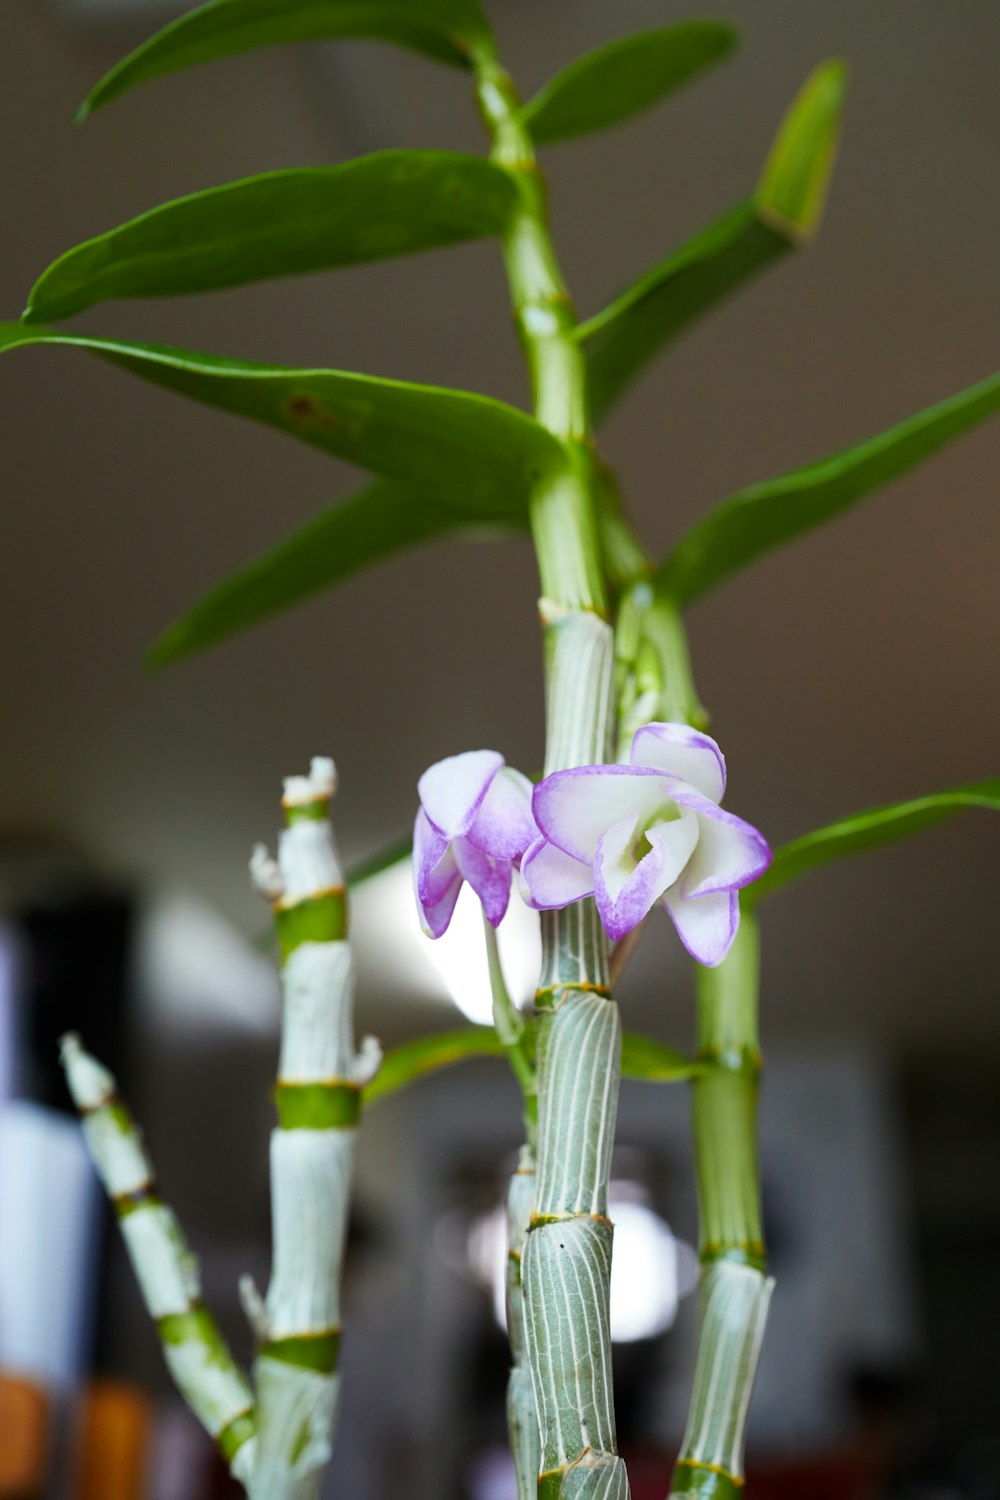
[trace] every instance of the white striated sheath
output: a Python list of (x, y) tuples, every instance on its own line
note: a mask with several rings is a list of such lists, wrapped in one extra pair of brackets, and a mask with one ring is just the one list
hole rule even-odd
[(599, 995), (582, 992), (569, 995), (541, 1031), (539, 1066), (539, 1138), (536, 1212), (542, 1215), (585, 1214), (606, 1215), (608, 1182), (619, 1086), (621, 1030), (618, 1008)]
[(327, 1332), (339, 1327), (339, 1283), (346, 1229), (355, 1135), (355, 1130), (333, 1129), (329, 1130), (274, 1130), (271, 1139), (272, 1205), (274, 1256), (267, 1302), (272, 1340)]
[[(63, 1038), (62, 1058), (70, 1091), (83, 1116), (84, 1133), (103, 1186), (118, 1207), (119, 1226), (148, 1311), (157, 1324), (166, 1363), (183, 1396), (211, 1437), (218, 1438), (234, 1421), (251, 1416), (254, 1401), (249, 1386), (201, 1302), (197, 1267), (173, 1211), (153, 1195), (154, 1172), (137, 1127), (117, 1097), (114, 1077), (84, 1050), (75, 1034)], [(253, 1464), (254, 1439), (245, 1435), (231, 1460), (233, 1473), (243, 1479)]]
[(748, 1409), (775, 1281), (754, 1268), (721, 1260), (704, 1270), (700, 1295), (699, 1342), (691, 1410), (679, 1461), (719, 1468), (739, 1481), (743, 1476), (743, 1459)]
[(268, 1413), (268, 1421), (261, 1428), (249, 1492), (253, 1500), (312, 1500), (318, 1493), (319, 1476), (331, 1456), (331, 1434), (340, 1378), (336, 1374), (325, 1375), (262, 1356), (255, 1365), (259, 1406)]
[(608, 1305), (612, 1239), (611, 1224), (587, 1216), (535, 1226), (527, 1237), (522, 1265), (526, 1289), (526, 1336), (529, 1364), (532, 1371), (541, 1443), (543, 1472), (557, 1469), (585, 1452), (614, 1454), (616, 1444)]
[(531, 1374), (527, 1363), (522, 1282), (522, 1266), (524, 1245), (533, 1205), (535, 1180), (533, 1155), (529, 1146), (522, 1146), (518, 1168), (511, 1178), (507, 1198), (508, 1255), (506, 1281), (507, 1328), (512, 1360), (506, 1395), (506, 1412), (512, 1457), (514, 1461), (518, 1500), (536, 1500), (540, 1455), (538, 1426)]
[[(188, 1338), (175, 1342), (165, 1341), (163, 1345), (164, 1357), (173, 1378), (181, 1393), (211, 1436), (215, 1439), (238, 1417), (248, 1412), (253, 1405), (249, 1386), (232, 1365), (220, 1362), (213, 1349), (199, 1338)], [(242, 1454), (244, 1466), (252, 1458), (252, 1440), (238, 1449), (237, 1458)]]
[(196, 1263), (188, 1250), (175, 1215), (167, 1205), (154, 1201), (140, 1206), (120, 1219), (120, 1229), (149, 1313), (155, 1319), (187, 1312), (200, 1295)]
[(294, 823), (280, 832), (278, 848), (278, 864), (283, 884), (282, 905), (287, 907), (321, 893), (344, 887), (344, 878), (333, 840), (330, 822), (305, 819)]
[(610, 757), (613, 726), (611, 682), (613, 670), (613, 632), (609, 624), (591, 612), (563, 612), (544, 599), (540, 604), (544, 624), (548, 683), (545, 772), (602, 762)]
[[(279, 1072), (282, 1082), (351, 1080), (354, 1062), (353, 1037), (353, 979), (351, 949), (347, 942), (305, 942), (292, 952), (283, 968), (284, 1016)], [(336, 1006), (331, 1005), (331, 995), (340, 997)]]

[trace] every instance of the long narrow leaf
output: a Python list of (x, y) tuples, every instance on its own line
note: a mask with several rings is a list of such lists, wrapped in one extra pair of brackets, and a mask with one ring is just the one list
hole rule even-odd
[(336, 0), (213, 0), (169, 24), (116, 65), (96, 86), (79, 112), (82, 117), (140, 83), (196, 65), (270, 45), (336, 38), (361, 38), (395, 43), (455, 66), (470, 66), (473, 56), (493, 51), (490, 29), (477, 0)]
[(829, 520), (899, 476), (1000, 409), (1000, 375), (995, 375), (912, 417), (867, 442), (825, 460), (739, 492), (708, 512), (680, 541), (657, 571), (655, 585), (681, 605), (688, 604), (760, 555)]
[(527, 508), (498, 503), (493, 514), (481, 504), (474, 512), (465, 506), (388, 481), (377, 481), (347, 498), (324, 508), (285, 538), (206, 594), (156, 641), (146, 661), (156, 668), (205, 648), (237, 632), (408, 547), (449, 536), (517, 531), (527, 526)]
[[(503, 1056), (504, 1050), (493, 1028), (489, 1026), (468, 1026), (403, 1043), (387, 1052), (380, 1071), (363, 1092), (366, 1106), (402, 1089), (421, 1078), (471, 1058)], [(648, 1082), (675, 1082), (693, 1077), (698, 1071), (698, 1064), (675, 1050), (635, 1033), (624, 1032), (622, 1048), (622, 1076)]]
[(832, 861), (860, 853), (918, 832), (966, 808), (972, 807), (1000, 811), (1000, 778), (990, 778), (950, 790), (903, 802), (861, 811), (796, 839), (776, 850), (772, 864), (764, 876), (743, 894), (756, 902), (810, 871)]
[(471, 1026), (416, 1039), (392, 1048), (386, 1053), (379, 1071), (364, 1091), (363, 1099), (366, 1106), (402, 1089), (421, 1078), (447, 1067), (474, 1057), (502, 1056), (504, 1050), (492, 1026)]
[(454, 499), (472, 512), (483, 506), (492, 520), (504, 503), (517, 515), (538, 479), (562, 467), (565, 461), (562, 445), (531, 418), (502, 403), (483, 396), (334, 371), (285, 369), (176, 349), (0, 324), (0, 352), (32, 344), (53, 344), (79, 348), (154, 383), (213, 406), (262, 422), (331, 454), (426, 493)]
[(645, 367), (694, 322), (749, 283), (757, 275), (794, 247), (792, 241), (777, 229), (762, 221), (752, 199), (734, 208), (631, 285), (600, 313), (578, 327), (577, 335), (586, 345), (589, 400), (594, 423), (602, 422)]
[(725, 57), (737, 43), (734, 27), (714, 20), (692, 20), (619, 38), (576, 59), (554, 77), (522, 110), (522, 116), (536, 141), (545, 144), (613, 126), (652, 105), (690, 81), (704, 69)]
[(66, 252), (45, 270), (31, 291), (24, 321), (35, 323), (63, 319), (105, 300), (201, 292), (416, 252), (503, 231), (517, 194), (509, 175), (483, 158), (451, 152), (385, 151), (336, 166), (275, 171), (205, 191), (162, 205)]
[(699, 1064), (682, 1053), (644, 1036), (627, 1031), (623, 1033), (621, 1067), (623, 1077), (649, 1082), (671, 1082), (682, 1081), (693, 1077), (699, 1072)]
[(643, 275), (594, 317), (581, 324), (576, 334), (586, 347), (591, 408), (596, 422), (609, 412), (647, 364), (693, 322), (752, 281), (761, 272), (816, 232), (828, 188), (843, 109), (846, 77), (842, 63), (833, 61), (822, 64), (808, 77), (783, 119), (753, 197), (736, 207)]

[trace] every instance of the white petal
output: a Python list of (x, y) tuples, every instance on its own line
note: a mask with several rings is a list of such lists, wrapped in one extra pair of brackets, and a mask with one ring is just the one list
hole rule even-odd
[(576, 768), (553, 773), (535, 788), (533, 798), (534, 817), (541, 833), (565, 852), (588, 865), (592, 864), (600, 836), (612, 826), (630, 818), (647, 821), (670, 795), (671, 779), (648, 769), (615, 765), (599, 765)]
[(418, 788), (421, 804), (430, 822), (448, 839), (464, 836), (471, 826), (495, 776), (504, 764), (503, 758), (497, 751), (479, 750), (459, 754), (435, 763), (420, 778)]
[(631, 760), (633, 765), (653, 767), (670, 772), (693, 786), (716, 803), (721, 802), (726, 787), (726, 771), (725, 760), (716, 741), (709, 736), (680, 723), (650, 723), (639, 729), (633, 738)]
[(496, 775), (489, 787), (467, 836), (469, 842), (485, 854), (504, 860), (519, 860), (538, 835), (531, 809), (532, 784), (522, 773), (505, 766)]
[(594, 885), (593, 873), (591, 867), (575, 859), (540, 837), (525, 854), (521, 867), (521, 887), (526, 904), (537, 909), (554, 909), (564, 907), (593, 893)]
[(678, 887), (674, 886), (666, 892), (663, 902), (674, 924), (682, 943), (692, 957), (707, 967), (716, 967), (725, 957), (735, 937), (739, 922), (739, 902), (737, 891), (726, 891), (694, 897), (685, 897), (680, 894)]
[(674, 794), (675, 802), (696, 814), (699, 826), (698, 844), (685, 872), (682, 884), (685, 895), (694, 896), (744, 887), (760, 876), (771, 862), (771, 852), (763, 835), (749, 823), (722, 809), (690, 788), (678, 787)]

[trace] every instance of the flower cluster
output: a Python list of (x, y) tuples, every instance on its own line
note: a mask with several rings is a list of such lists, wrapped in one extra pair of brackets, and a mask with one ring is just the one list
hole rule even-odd
[(591, 765), (553, 773), (534, 788), (495, 752), (477, 750), (438, 763), (422, 777), (414, 849), (415, 886), (426, 932), (439, 937), (448, 926), (463, 878), (473, 886), (494, 926), (506, 911), (514, 868), (519, 867), (524, 898), (536, 909), (556, 909), (593, 895), (607, 935), (618, 941), (635, 928), (658, 901), (665, 907), (687, 951), (704, 966), (717, 966), (727, 953), (739, 925), (738, 891), (764, 873), (772, 855), (758, 830), (720, 807), (726, 784), (725, 761), (715, 740), (682, 724), (652, 723), (636, 731), (628, 764)]

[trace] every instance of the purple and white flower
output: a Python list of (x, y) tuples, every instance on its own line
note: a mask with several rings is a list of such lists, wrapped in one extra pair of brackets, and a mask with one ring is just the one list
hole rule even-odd
[(489, 921), (496, 928), (505, 914), (509, 900), (513, 870), (538, 834), (531, 812), (531, 782), (519, 772), (506, 766), (503, 756), (492, 750), (475, 750), (449, 757), (430, 767), (417, 783), (421, 805), (414, 827), (413, 869), (414, 887), (424, 931), (432, 938), (441, 937), (449, 925), (463, 882), (467, 880), (479, 898)]
[(532, 808), (540, 834), (522, 858), (522, 883), (530, 904), (540, 909), (561, 908), (592, 894), (608, 936), (618, 941), (639, 924), (658, 901), (666, 908), (686, 949), (700, 963), (713, 968), (724, 959), (739, 926), (738, 891), (761, 875), (771, 861), (771, 851), (758, 830), (720, 807), (726, 784), (725, 761), (715, 740), (682, 724), (650, 723), (635, 732), (629, 763), (586, 766), (554, 773), (533, 789)]

